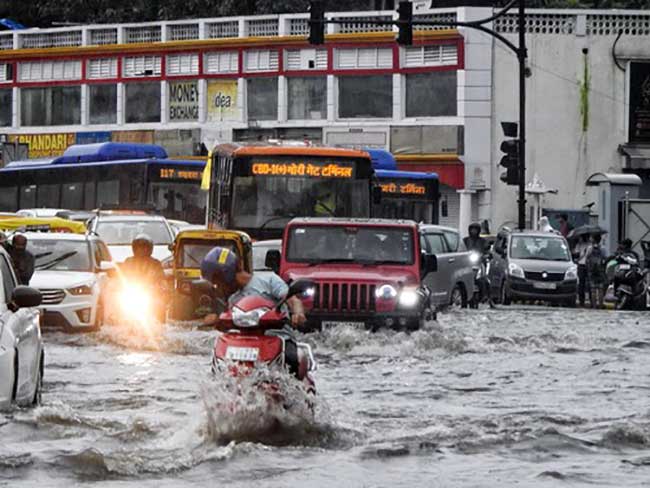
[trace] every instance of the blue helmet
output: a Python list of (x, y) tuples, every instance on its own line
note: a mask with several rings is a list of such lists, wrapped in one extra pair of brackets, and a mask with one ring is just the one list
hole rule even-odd
[(235, 277), (239, 267), (239, 259), (235, 253), (229, 249), (221, 247), (215, 247), (206, 254), (201, 263), (201, 274), (202, 278), (214, 284), (220, 284), (230, 288), (235, 285)]

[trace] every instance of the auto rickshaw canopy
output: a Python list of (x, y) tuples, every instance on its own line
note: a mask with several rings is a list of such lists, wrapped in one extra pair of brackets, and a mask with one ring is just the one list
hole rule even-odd
[(0, 218), (0, 230), (5, 231), (42, 232), (57, 232), (81, 234), (85, 234), (87, 229), (84, 223), (69, 220), (56, 217), (49, 218), (37, 217), (14, 217), (10, 218)]

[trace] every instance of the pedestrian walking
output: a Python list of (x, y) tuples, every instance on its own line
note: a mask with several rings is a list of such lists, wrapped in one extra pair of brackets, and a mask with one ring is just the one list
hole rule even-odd
[(592, 236), (592, 244), (587, 251), (585, 260), (587, 268), (588, 281), (590, 292), (590, 302), (592, 308), (604, 308), (604, 296), (606, 284), (605, 265), (605, 258), (604, 251), (601, 245), (601, 234), (596, 234)]
[(584, 307), (586, 301), (585, 297), (590, 294), (588, 281), (587, 260), (587, 256), (588, 252), (591, 247), (590, 237), (588, 234), (580, 235), (579, 241), (576, 245), (573, 253), (577, 261), (578, 269), (578, 301), (581, 307)]

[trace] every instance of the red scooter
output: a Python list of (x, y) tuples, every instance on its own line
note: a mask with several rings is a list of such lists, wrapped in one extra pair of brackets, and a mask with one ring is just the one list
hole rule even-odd
[[(311, 374), (317, 367), (309, 344), (289, 340), (282, 327), (289, 322), (289, 316), (284, 305), (288, 298), (298, 295), (308, 296), (312, 294), (315, 286), (311, 281), (297, 280), (291, 284), (286, 298), (278, 303), (258, 295), (244, 297), (220, 315), (220, 329), (228, 330), (216, 339), (213, 353), (212, 370), (214, 374), (230, 374), (234, 376), (248, 376), (261, 366), (287, 368), (303, 384), (307, 391), (315, 393), (315, 386)], [(271, 396), (280, 395), (274, 385), (265, 382), (260, 385)]]

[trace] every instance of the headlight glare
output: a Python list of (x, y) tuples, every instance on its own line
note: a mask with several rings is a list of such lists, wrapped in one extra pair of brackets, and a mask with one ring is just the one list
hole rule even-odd
[(378, 287), (375, 292), (376, 298), (381, 299), (393, 299), (397, 297), (397, 291), (393, 285), (385, 284)]
[(87, 285), (82, 285), (71, 288), (67, 290), (70, 294), (75, 296), (84, 295), (90, 295), (92, 294), (92, 290), (91, 286)]
[(404, 290), (400, 293), (399, 302), (400, 305), (406, 307), (411, 307), (415, 306), (418, 302), (419, 298), (418, 293), (414, 290)]
[(480, 254), (477, 252), (473, 252), (471, 254), (470, 252), (470, 257), (469, 257), (471, 265), (472, 264), (476, 264), (479, 262), (480, 258)]

